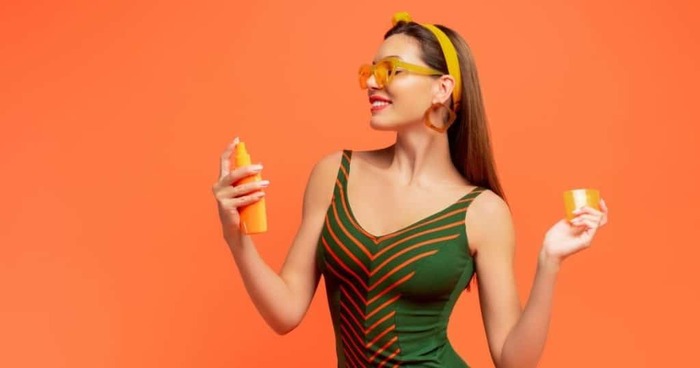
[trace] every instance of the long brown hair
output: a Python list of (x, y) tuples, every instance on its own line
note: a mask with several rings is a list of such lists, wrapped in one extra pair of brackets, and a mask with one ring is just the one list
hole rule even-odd
[[(447, 131), (451, 158), (454, 165), (461, 174), (465, 178), (472, 184), (489, 189), (505, 200), (505, 194), (498, 179), (495, 166), (486, 116), (476, 66), (469, 47), (465, 40), (456, 32), (442, 25), (434, 25), (445, 33), (454, 45), (458, 55), (462, 79), (461, 103), (456, 114), (456, 121)], [(422, 60), (432, 68), (442, 72), (448, 74), (447, 64), (438, 40), (433, 33), (418, 23), (400, 21), (384, 35), (384, 39), (397, 34), (404, 34), (413, 38), (418, 41), (422, 52)]]

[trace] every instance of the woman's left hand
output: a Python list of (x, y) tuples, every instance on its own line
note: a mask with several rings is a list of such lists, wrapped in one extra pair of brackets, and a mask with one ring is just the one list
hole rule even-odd
[(604, 201), (600, 199), (600, 211), (587, 206), (574, 211), (575, 217), (570, 221), (563, 219), (556, 223), (545, 235), (541, 256), (547, 258), (547, 260), (559, 263), (565, 258), (579, 251), (589, 247), (598, 229), (606, 224), (608, 220), (608, 209)]

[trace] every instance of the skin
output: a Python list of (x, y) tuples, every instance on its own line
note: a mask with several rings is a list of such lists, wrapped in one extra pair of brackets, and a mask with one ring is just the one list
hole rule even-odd
[[(447, 135), (430, 130), (423, 123), (423, 114), (432, 103), (449, 103), (455, 81), (451, 76), (429, 77), (403, 71), (396, 75), (389, 85), (380, 88), (371, 76), (368, 81), (368, 94), (391, 99), (391, 105), (371, 115), (370, 124), (374, 129), (396, 131), (396, 144), (378, 150), (353, 153), (347, 198), (359, 223), (369, 233), (380, 235), (398, 230), (446, 207), (475, 187), (462, 177), (451, 163)], [(465, 226), (470, 238), (469, 249), (476, 261), (479, 296), (485, 330), (495, 367), (536, 367), (545, 344), (550, 318), (554, 287), (561, 262), (567, 257), (590, 246), (596, 231), (607, 222), (608, 211), (603, 200), (600, 211), (587, 207), (579, 210), (573, 221), (560, 220), (546, 232), (539, 257), (535, 279), (526, 306), (520, 305), (513, 268), (515, 243), (515, 233), (509, 208), (499, 196), (487, 189), (474, 200), (465, 219)], [(260, 200), (269, 181), (263, 181), (242, 185), (234, 185), (238, 180), (261, 171), (261, 166), (253, 165), (230, 170), (229, 158), (238, 141), (237, 137), (222, 154), (219, 181), (211, 188), (217, 200), (223, 235), (233, 255), (247, 291), (262, 317), (278, 333), (287, 334), (302, 321), (321, 278), (314, 261), (316, 247), (331, 199), (342, 152), (336, 152), (321, 159), (312, 170), (304, 195), (301, 224), (279, 273), (271, 269), (259, 255), (252, 238), (241, 233), (237, 208)], [(426, 66), (421, 60), (420, 48), (416, 41), (406, 35), (394, 35), (383, 41), (375, 57), (375, 61), (388, 56), (397, 56), (409, 63)], [(384, 216), (374, 208), (387, 208), (395, 216)], [(431, 116), (431, 121), (440, 122), (440, 116)]]

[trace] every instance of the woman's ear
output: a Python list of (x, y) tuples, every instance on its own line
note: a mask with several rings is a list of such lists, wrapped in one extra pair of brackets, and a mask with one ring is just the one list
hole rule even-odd
[(436, 81), (436, 89), (434, 95), (433, 103), (438, 103), (447, 104), (452, 94), (455, 84), (455, 80), (452, 76), (448, 75), (441, 75)]

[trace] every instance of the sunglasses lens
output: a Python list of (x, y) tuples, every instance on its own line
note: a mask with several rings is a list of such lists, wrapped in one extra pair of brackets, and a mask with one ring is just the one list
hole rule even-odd
[(374, 74), (376, 79), (376, 81), (379, 87), (383, 87), (388, 84), (393, 73), (393, 65), (389, 62), (383, 61), (375, 65), (375, 70)]
[(371, 76), (372, 70), (372, 66), (370, 65), (363, 65), (360, 67), (359, 74), (359, 80), (360, 86), (363, 90), (367, 88), (367, 81), (370, 76)]
[(374, 65), (365, 64), (360, 67), (359, 76), (360, 87), (364, 89), (368, 88), (367, 81), (373, 74), (375, 78), (375, 82), (379, 88), (382, 88), (388, 84), (393, 76), (395, 71), (394, 64), (389, 61), (381, 61)]

